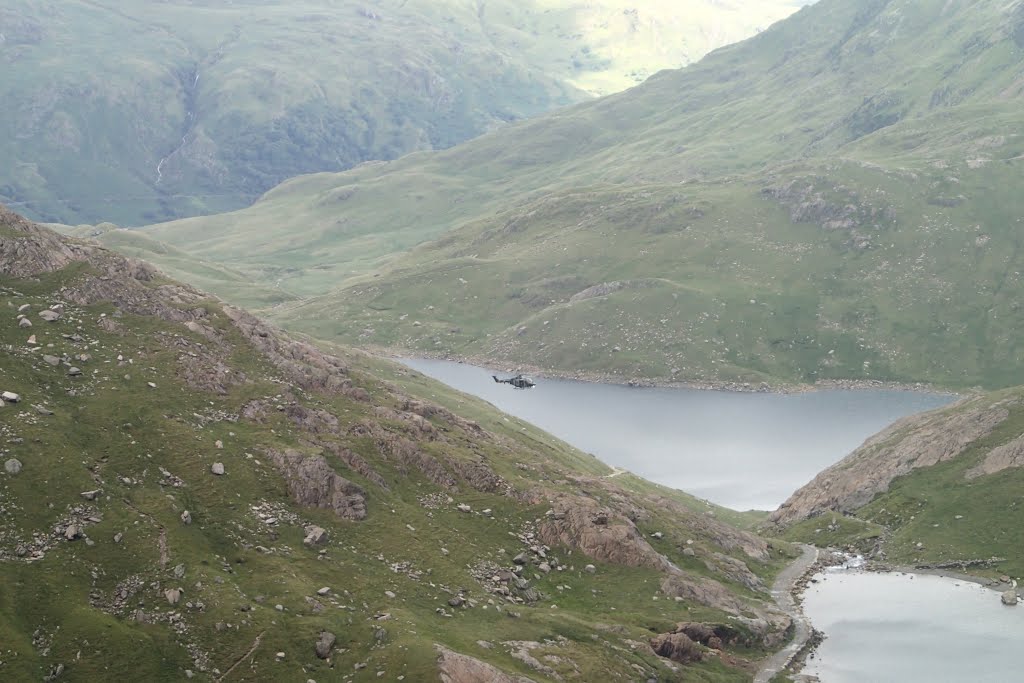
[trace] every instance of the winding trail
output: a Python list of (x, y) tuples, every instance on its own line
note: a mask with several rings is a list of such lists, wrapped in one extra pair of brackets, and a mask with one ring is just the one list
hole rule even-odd
[(792, 640), (787, 646), (764, 661), (754, 678), (754, 683), (767, 683), (780, 671), (785, 667), (806, 643), (811, 633), (810, 623), (794, 600), (792, 593), (796, 583), (814, 564), (818, 558), (818, 549), (808, 545), (801, 545), (802, 555), (779, 574), (772, 586), (771, 594), (777, 605), (792, 618), (795, 626), (795, 632)]

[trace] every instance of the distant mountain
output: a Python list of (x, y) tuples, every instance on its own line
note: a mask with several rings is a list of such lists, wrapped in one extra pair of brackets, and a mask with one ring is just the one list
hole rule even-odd
[(298, 2), (149, 0), (7, 0), (0, 9), (0, 88), (5, 114), (0, 121), (0, 199), (41, 220), (74, 224), (107, 221), (131, 225), (244, 207), (275, 184), (301, 173), (344, 170), (367, 160), (392, 159), (413, 151), (445, 148), (512, 121), (633, 85), (661, 68), (684, 65), (716, 47), (748, 36), (792, 12), (794, 0), (716, 2), (708, 0), (626, 2), (617, 0), (584, 3), (568, 0), (367, 0), (302, 0)]
[(4, 680), (214, 681), (339, 680), (348, 671), (383, 680), (520, 681), (592, 680), (747, 681), (758, 658), (782, 644), (790, 620), (775, 608), (765, 584), (787, 561), (788, 544), (768, 542), (725, 521), (752, 525), (758, 516), (736, 513), (627, 475), (610, 478), (611, 469), (522, 422), (394, 364), (338, 346), (325, 351), (131, 260), (84, 241), (65, 238), (0, 208), (0, 433), (0, 574)]
[(285, 182), (245, 211), (151, 227), (144, 234), (231, 267), (245, 278), (304, 301), (279, 307), (269, 314), (292, 328), (347, 341), (629, 379), (791, 384), (834, 379), (874, 379), (998, 387), (1024, 383), (1020, 329), (1024, 328), (1024, 283), (1019, 269), (1024, 108), (1024, 5), (989, 0), (964, 4), (933, 0), (821, 1), (745, 42), (715, 51), (696, 65), (658, 75), (627, 92), (506, 127), (454, 149)]
[(1024, 483), (1024, 389), (1018, 388), (971, 397), (951, 407), (904, 419), (872, 438), (851, 455), (823, 472), (774, 512), (771, 519), (786, 530), (788, 537), (818, 544), (856, 547), (876, 560), (902, 566), (937, 566), (952, 570), (970, 569), (974, 573), (996, 578), (1002, 575), (1021, 576), (1024, 568), (1021, 555), (1015, 551), (1024, 541), (1020, 492)]

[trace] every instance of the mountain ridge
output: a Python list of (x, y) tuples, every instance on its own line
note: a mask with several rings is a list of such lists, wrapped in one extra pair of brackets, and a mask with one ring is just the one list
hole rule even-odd
[(204, 2), (11, 0), (1, 13), (0, 63), (7, 64), (0, 90), (11, 103), (0, 150), (11, 162), (0, 174), (0, 200), (46, 221), (74, 224), (105, 221), (135, 225), (246, 206), (275, 184), (301, 173), (345, 169), (370, 159), (392, 159), (417, 150), (446, 148), (506, 123), (632, 85), (660, 68), (686, 63), (717, 46), (745, 36), (792, 11), (798, 3), (788, 0), (766, 3), (648, 0), (635, 6), (623, 1), (532, 0), (528, 2), (455, 0), (303, 1), (285, 6), (255, 0), (227, 3)]
[[(765, 383), (777, 386), (840, 380), (927, 383), (953, 388), (1010, 386), (1024, 381), (1012, 332), (1021, 321), (1014, 300), (1021, 284), (1014, 268), (1022, 144), (1017, 127), (1021, 51), (1014, 37), (1022, 12), (997, 2), (956, 5), (928, 0), (892, 0), (861, 6), (824, 0), (742, 43), (717, 50), (685, 70), (660, 73), (635, 89), (511, 126), (447, 151), (291, 180), (245, 211), (149, 227), (147, 236), (177, 245), (189, 245), (262, 286), (271, 283), (293, 301), (263, 311), (286, 326), (354, 343), (616, 376), (622, 381)], [(572, 298), (590, 288), (624, 281), (646, 284), (581, 302)], [(973, 340), (964, 354), (952, 340)]]

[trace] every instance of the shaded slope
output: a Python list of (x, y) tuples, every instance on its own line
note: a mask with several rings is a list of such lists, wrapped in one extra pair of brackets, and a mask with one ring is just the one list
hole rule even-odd
[(310, 301), (271, 314), (287, 326), (349, 341), (616, 376), (623, 379), (796, 383), (838, 378), (934, 382), (951, 386), (1006, 386), (1024, 381), (1015, 331), (1020, 325), (1018, 270), (1021, 165), (1019, 36), (1024, 13), (1017, 4), (895, 0), (855, 3), (824, 0), (745, 42), (716, 51), (690, 68), (660, 74), (628, 92), (521, 123), (444, 152), (291, 180), (246, 211), (150, 227), (147, 234), (230, 265), (255, 282), (275, 284)]
[(791, 12), (796, 2), (648, 2), (639, 10), (622, 0), (580, 4), (572, 1), (378, 0), (371, 2), (312, 0), (282, 4), (252, 0), (224, 3), (137, 0), (11, 0), (0, 12), (0, 90), (9, 106), (0, 128), (0, 153), (9, 162), (0, 172), (0, 199), (47, 221), (73, 223), (109, 221), (130, 225), (244, 207), (273, 185), (300, 173), (343, 170), (370, 159), (392, 159), (416, 150), (443, 149), (511, 121), (632, 85), (659, 69), (683, 65), (719, 46), (747, 36)]
[[(0, 632), (8, 650), (3, 674), (14, 681), (59, 674), (62, 680), (124, 679), (179, 680), (190, 670), (197, 680), (335, 679), (344, 671), (428, 681), (438, 675), (437, 645), (534, 681), (616, 674), (675, 680), (746, 680), (755, 657), (780, 643), (786, 624), (762, 588), (786, 558), (760, 538), (719, 521), (716, 507), (631, 477), (604, 478), (610, 469), (538, 431), (388, 362), (341, 348), (333, 356), (136, 262), (86, 242), (62, 237), (0, 209), (0, 304), (8, 315), (0, 330), (0, 391), (14, 393), (1, 403), (0, 546)], [(647, 641), (654, 632), (671, 632), (680, 620), (732, 625), (725, 658), (694, 644), (685, 668), (658, 658)]]

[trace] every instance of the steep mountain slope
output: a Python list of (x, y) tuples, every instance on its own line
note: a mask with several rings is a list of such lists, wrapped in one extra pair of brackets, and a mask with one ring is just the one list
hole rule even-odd
[(5, 680), (219, 680), (437, 680), (496, 680), (632, 679), (746, 681), (758, 657), (782, 641), (789, 621), (774, 609), (765, 588), (789, 552), (718, 520), (744, 517), (629, 476), (607, 478), (609, 467), (492, 408), (387, 362), (338, 347), (332, 356), (135, 262), (83, 241), (65, 239), (0, 208), (0, 391), (0, 583), (0, 635), (5, 643), (0, 672)]
[(1024, 487), (1024, 388), (1019, 387), (964, 400), (949, 408), (904, 419), (868, 441), (854, 453), (823, 472), (795, 494), (772, 515), (772, 522), (788, 529), (789, 536), (821, 544), (853, 544), (871, 552), (874, 558), (897, 564), (964, 568), (993, 577), (1024, 575), (1024, 561), (1016, 550), (1024, 540), (1021, 492)]
[(254, 282), (273, 285), (309, 301), (270, 313), (284, 325), (343, 340), (605, 374), (624, 378), (801, 383), (833, 378), (927, 381), (953, 386), (1007, 386), (1024, 382), (1017, 331), (1023, 323), (1018, 259), (1023, 141), (1020, 137), (1024, 6), (1017, 2), (948, 3), (943, 0), (822, 1), (742, 43), (719, 50), (687, 69), (661, 73), (631, 91), (511, 126), (448, 151), (289, 181), (245, 211), (151, 227), (145, 234), (228, 265)]
[(795, 0), (713, 2), (709, 0), (581, 3), (569, 0), (443, 0), (333, 0), (208, 2), (139, 0), (9, 0), (0, 11), (0, 93), (9, 105), (0, 127), (0, 156), (9, 161), (0, 171), (0, 198), (44, 220), (71, 223), (113, 221), (126, 226), (245, 206), (271, 186), (300, 173), (345, 169), (370, 159), (392, 159), (412, 151), (445, 148), (508, 122), (630, 86), (663, 67), (678, 67), (723, 44), (746, 37), (793, 11)]

